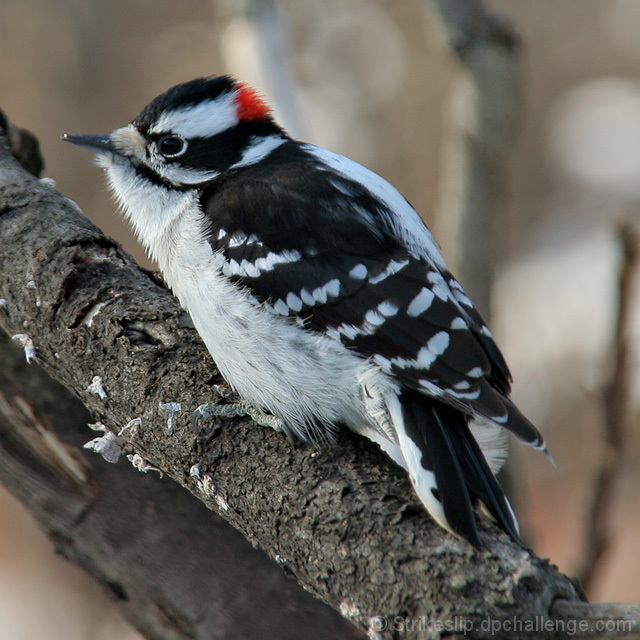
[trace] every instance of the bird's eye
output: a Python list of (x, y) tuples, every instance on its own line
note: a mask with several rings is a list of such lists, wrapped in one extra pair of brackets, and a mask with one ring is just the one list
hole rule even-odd
[(181, 155), (186, 150), (187, 144), (185, 140), (175, 135), (165, 135), (158, 139), (157, 146), (160, 154), (167, 158), (172, 158)]

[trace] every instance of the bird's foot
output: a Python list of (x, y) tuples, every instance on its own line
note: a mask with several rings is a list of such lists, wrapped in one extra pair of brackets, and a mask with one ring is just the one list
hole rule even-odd
[(206, 403), (199, 406), (194, 412), (192, 416), (192, 425), (195, 431), (199, 431), (199, 422), (201, 418), (218, 417), (225, 417), (250, 416), (258, 425), (271, 428), (278, 432), (282, 432), (289, 433), (282, 420), (274, 415), (268, 414), (261, 412), (251, 405), (240, 398), (240, 396), (227, 386), (221, 385), (215, 385), (214, 390), (222, 399), (230, 401), (226, 404)]

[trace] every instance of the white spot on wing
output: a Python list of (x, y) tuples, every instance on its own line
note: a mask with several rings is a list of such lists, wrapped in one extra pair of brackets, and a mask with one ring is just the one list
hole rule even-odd
[(303, 288), (300, 293), (300, 296), (303, 302), (308, 306), (314, 306), (315, 304), (315, 300), (312, 294), (305, 288)]
[(438, 298), (444, 301), (452, 299), (452, 294), (447, 285), (444, 279), (438, 271), (428, 271), (427, 278), (432, 285), (431, 290)]
[(287, 306), (293, 311), (298, 312), (302, 309), (303, 304), (301, 299), (297, 295), (291, 292), (287, 295), (286, 302)]
[(246, 243), (247, 239), (247, 235), (243, 232), (235, 232), (231, 237), (228, 242), (228, 246), (234, 248), (232, 247), (237, 247)]
[[(434, 363), (438, 356), (444, 353), (449, 344), (449, 333), (442, 331), (433, 336), (424, 347), (422, 347), (415, 358), (406, 358), (400, 357), (388, 358), (378, 355), (373, 356), (374, 361), (386, 371), (390, 371), (391, 365), (403, 369), (427, 369)], [(430, 389), (427, 385), (426, 381), (421, 380), (420, 383), (423, 387)], [(442, 391), (439, 389), (432, 395), (442, 395)]]
[(382, 272), (375, 276), (369, 278), (369, 282), (372, 284), (376, 284), (382, 281), (388, 277), (396, 273), (406, 266), (409, 262), (408, 258), (407, 260), (399, 261), (394, 260), (390, 261), (386, 267)]
[(382, 325), (385, 321), (385, 317), (376, 310), (369, 310), (365, 315), (365, 321), (376, 327)]
[(389, 301), (384, 301), (379, 304), (377, 308), (380, 313), (386, 317), (390, 317), (397, 314), (399, 310), (398, 306), (394, 304)]
[(458, 291), (459, 290), (454, 290), (453, 293), (455, 300), (459, 303), (469, 308), (474, 308), (473, 302), (463, 293)]
[(363, 264), (358, 264), (350, 270), (349, 275), (352, 278), (359, 280), (365, 279), (367, 277), (368, 271), (367, 267)]
[(274, 310), (278, 313), (282, 315), (287, 316), (289, 313), (289, 308), (287, 304), (282, 300), (278, 299), (273, 306)]
[(340, 286), (340, 281), (337, 279), (332, 279), (325, 284), (313, 290), (312, 294), (315, 304), (326, 304), (328, 296), (337, 297), (339, 296)]
[(257, 277), (263, 272), (273, 270), (277, 264), (286, 264), (298, 261), (302, 255), (298, 251), (292, 250), (284, 250), (282, 253), (276, 253), (272, 252), (263, 257), (257, 258), (254, 263), (244, 259), (239, 263), (234, 259), (225, 262), (222, 269), (224, 274), (228, 276), (240, 276)]
[(424, 367), (430, 367), (440, 354), (441, 356), (449, 345), (449, 333), (442, 331), (433, 336), (424, 347), (422, 347), (418, 353), (417, 360), (418, 364)]
[(435, 297), (434, 293), (428, 288), (424, 287), (412, 300), (407, 309), (407, 314), (411, 317), (417, 317), (425, 311), (429, 309)]
[(481, 391), (478, 387), (474, 391), (458, 391), (451, 389), (447, 390), (447, 394), (457, 399), (464, 400), (476, 400), (479, 398)]

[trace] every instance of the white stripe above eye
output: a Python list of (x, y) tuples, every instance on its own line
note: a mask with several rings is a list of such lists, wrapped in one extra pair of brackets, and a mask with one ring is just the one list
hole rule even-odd
[(148, 131), (153, 134), (160, 133), (172, 133), (186, 138), (203, 137), (211, 137), (236, 125), (238, 121), (236, 99), (237, 91), (221, 94), (216, 99), (174, 110), (162, 114), (154, 126)]

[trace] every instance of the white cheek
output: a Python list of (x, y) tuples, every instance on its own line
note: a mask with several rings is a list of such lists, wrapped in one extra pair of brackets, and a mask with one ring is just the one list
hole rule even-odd
[(109, 185), (114, 193), (127, 219), (130, 223), (139, 241), (145, 248), (153, 260), (162, 261), (170, 250), (168, 229), (189, 205), (195, 206), (193, 193), (168, 189), (152, 183), (137, 174), (129, 162), (110, 155), (101, 157), (100, 164), (106, 171)]
[(178, 165), (173, 165), (169, 164), (165, 165), (156, 166), (156, 172), (163, 176), (169, 181), (178, 185), (196, 185), (209, 180), (219, 175), (219, 172), (213, 170), (209, 171), (183, 168)]

